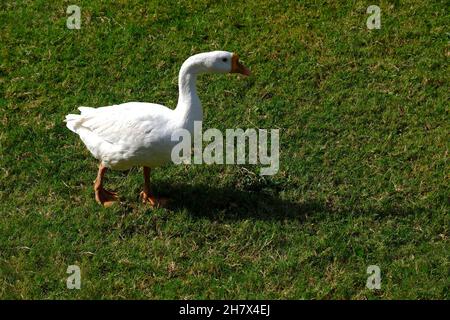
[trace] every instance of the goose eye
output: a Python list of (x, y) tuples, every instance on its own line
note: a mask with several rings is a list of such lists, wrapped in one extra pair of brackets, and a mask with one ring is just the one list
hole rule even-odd
[(227, 62), (229, 60), (227, 58), (223, 58), (222, 60), (223, 62)]

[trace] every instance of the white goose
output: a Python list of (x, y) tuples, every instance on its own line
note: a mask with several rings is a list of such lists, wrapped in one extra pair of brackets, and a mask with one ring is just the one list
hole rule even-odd
[(144, 174), (144, 189), (140, 194), (144, 203), (148, 203), (153, 206), (165, 204), (162, 199), (157, 199), (150, 193), (149, 179), (150, 169), (170, 161), (172, 148), (177, 142), (171, 140), (171, 136), (174, 131), (183, 128), (193, 133), (194, 121), (202, 121), (203, 117), (201, 104), (196, 91), (196, 79), (198, 74), (205, 73), (240, 73), (248, 76), (251, 72), (240, 62), (237, 54), (224, 51), (214, 51), (191, 56), (185, 61), (180, 69), (178, 82), (179, 86), (179, 97), (177, 107), (173, 110), (158, 104), (139, 102), (131, 102), (99, 108), (79, 107), (81, 114), (67, 114), (65, 121), (68, 128), (79, 135), (81, 139), (93, 156), (100, 161), (98, 174), (94, 184), (95, 197), (97, 202), (105, 206), (109, 206), (118, 200), (117, 194), (103, 188), (103, 179), (107, 168), (118, 170), (126, 170), (134, 166), (142, 166)]

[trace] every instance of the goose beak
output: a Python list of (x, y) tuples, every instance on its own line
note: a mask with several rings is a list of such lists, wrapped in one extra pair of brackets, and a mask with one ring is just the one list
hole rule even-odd
[(251, 74), (249, 69), (240, 62), (238, 54), (234, 53), (232, 55), (232, 67), (230, 73), (238, 73), (248, 76)]

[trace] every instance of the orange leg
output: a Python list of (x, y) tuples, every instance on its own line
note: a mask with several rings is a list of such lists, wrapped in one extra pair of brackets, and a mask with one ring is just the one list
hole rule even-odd
[(109, 191), (103, 188), (103, 179), (105, 174), (107, 170), (107, 168), (101, 164), (100, 163), (98, 174), (94, 184), (95, 197), (97, 202), (105, 207), (108, 207), (112, 205), (118, 200), (117, 194), (118, 193)]
[(143, 166), (144, 182), (144, 189), (140, 194), (143, 203), (148, 203), (153, 207), (162, 207), (166, 205), (168, 201), (167, 199), (163, 198), (156, 199), (155, 197), (151, 195), (150, 182), (150, 169), (151, 168)]

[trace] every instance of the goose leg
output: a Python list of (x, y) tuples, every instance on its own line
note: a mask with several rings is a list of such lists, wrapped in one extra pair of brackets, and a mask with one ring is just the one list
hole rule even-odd
[(105, 173), (108, 169), (102, 164), (100, 164), (98, 174), (96, 179), (94, 183), (95, 198), (98, 203), (103, 205), (104, 207), (108, 207), (114, 204), (117, 200), (117, 194), (118, 193), (109, 191), (103, 188), (103, 180)]
[(166, 205), (168, 201), (167, 199), (163, 198), (156, 199), (152, 194), (151, 196), (150, 183), (150, 169), (151, 168), (143, 166), (144, 184), (144, 190), (140, 193), (140, 197), (141, 197), (143, 203), (148, 203), (153, 207), (162, 207)]

